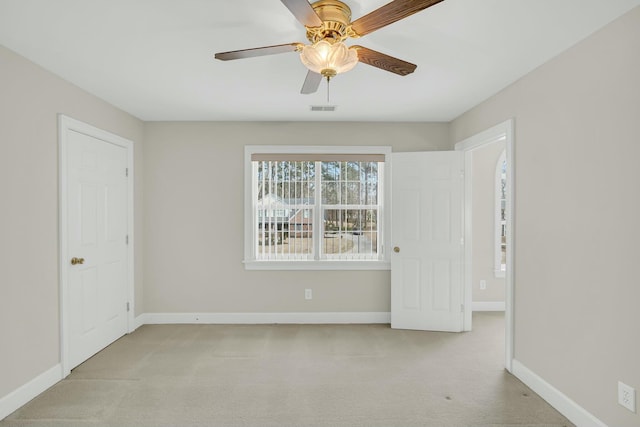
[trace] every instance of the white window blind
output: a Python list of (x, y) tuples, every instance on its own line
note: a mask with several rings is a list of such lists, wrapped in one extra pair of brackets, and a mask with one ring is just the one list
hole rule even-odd
[(285, 161), (263, 160), (261, 161), (252, 161), (257, 191), (254, 199), (256, 224), (255, 259), (260, 260), (307, 260), (316, 258), (313, 242), (313, 229), (316, 185), (315, 170), (315, 163), (307, 161)]

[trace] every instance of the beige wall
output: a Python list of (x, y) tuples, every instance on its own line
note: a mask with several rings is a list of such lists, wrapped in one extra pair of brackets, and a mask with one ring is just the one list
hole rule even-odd
[[(341, 271), (308, 273), (292, 271), (245, 271), (243, 264), (243, 200), (244, 146), (261, 144), (360, 145), (391, 145), (395, 151), (414, 151), (450, 149), (448, 124), (372, 123), (147, 123), (144, 175), (145, 183), (145, 312), (171, 312), (388, 312), (390, 308), (390, 271)], [(304, 288), (313, 288), (313, 301), (304, 301)]]
[[(478, 148), (472, 151), (472, 197), (473, 219), (472, 230), (473, 234), (472, 241), (472, 302), (505, 302), (505, 279), (495, 277), (494, 257), (495, 237), (494, 233), (495, 227), (496, 194), (495, 180), (497, 163), (506, 146), (504, 142), (496, 142)], [(486, 290), (480, 289), (480, 280), (486, 280)]]
[(640, 425), (640, 417), (617, 405), (617, 380), (622, 381), (640, 390), (640, 286), (638, 278), (638, 243), (640, 239), (640, 169), (637, 164), (640, 156), (640, 8), (637, 8), (454, 121), (451, 129), (453, 141), (458, 141), (509, 118), (515, 117), (515, 300), (515, 358), (609, 426), (628, 427)]
[[(139, 185), (142, 169), (142, 144), (144, 127), (142, 122), (75, 87), (1, 46), (0, 47), (0, 342), (0, 398), (59, 363), (58, 244), (58, 159), (57, 114), (62, 113), (135, 141), (137, 207), (142, 208), (142, 192)], [(136, 295), (142, 301), (142, 269), (138, 267)], [(142, 226), (140, 208), (135, 221), (139, 231)], [(142, 259), (142, 245), (138, 245), (136, 255), (140, 264)], [(139, 312), (143, 309), (138, 304), (135, 309)]]

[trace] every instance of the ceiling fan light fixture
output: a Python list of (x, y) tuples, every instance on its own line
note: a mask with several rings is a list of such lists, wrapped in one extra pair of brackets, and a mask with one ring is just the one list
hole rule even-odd
[(322, 40), (312, 45), (305, 45), (300, 54), (301, 61), (308, 69), (322, 75), (327, 78), (335, 77), (338, 74), (346, 72), (354, 68), (358, 61), (358, 56), (356, 50), (352, 48), (348, 48), (344, 43), (337, 41), (332, 43), (326, 40)]
[(354, 21), (351, 20), (351, 10), (347, 4), (340, 0), (280, 0), (306, 29), (306, 35), (311, 45), (307, 45), (298, 42), (216, 53), (215, 58), (223, 61), (293, 52), (299, 53), (302, 62), (309, 70), (301, 91), (303, 95), (317, 92), (323, 76), (328, 82), (338, 74), (351, 70), (359, 62), (402, 76), (413, 73), (417, 66), (406, 61), (360, 46), (347, 47), (343, 42), (350, 38), (359, 38), (437, 4), (445, 0), (393, 0)]

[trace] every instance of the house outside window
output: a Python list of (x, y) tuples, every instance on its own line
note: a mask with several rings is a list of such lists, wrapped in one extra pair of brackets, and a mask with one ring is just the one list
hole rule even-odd
[(315, 147), (293, 146), (246, 146), (245, 151), (245, 263), (246, 269), (389, 269), (389, 263), (383, 246), (388, 237), (388, 208), (385, 196), (388, 185), (385, 175), (385, 166), (390, 158), (390, 147)]

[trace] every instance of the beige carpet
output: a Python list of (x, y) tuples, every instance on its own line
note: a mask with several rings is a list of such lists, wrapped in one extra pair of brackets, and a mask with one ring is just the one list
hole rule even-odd
[(74, 370), (70, 376), (1, 422), (0, 427), (169, 426), (274, 426), (487, 427), (549, 427), (573, 425), (528, 388), (503, 370), (503, 316), (499, 313), (474, 314), (474, 332), (457, 334), (393, 330), (386, 325), (148, 325), (121, 339)]

